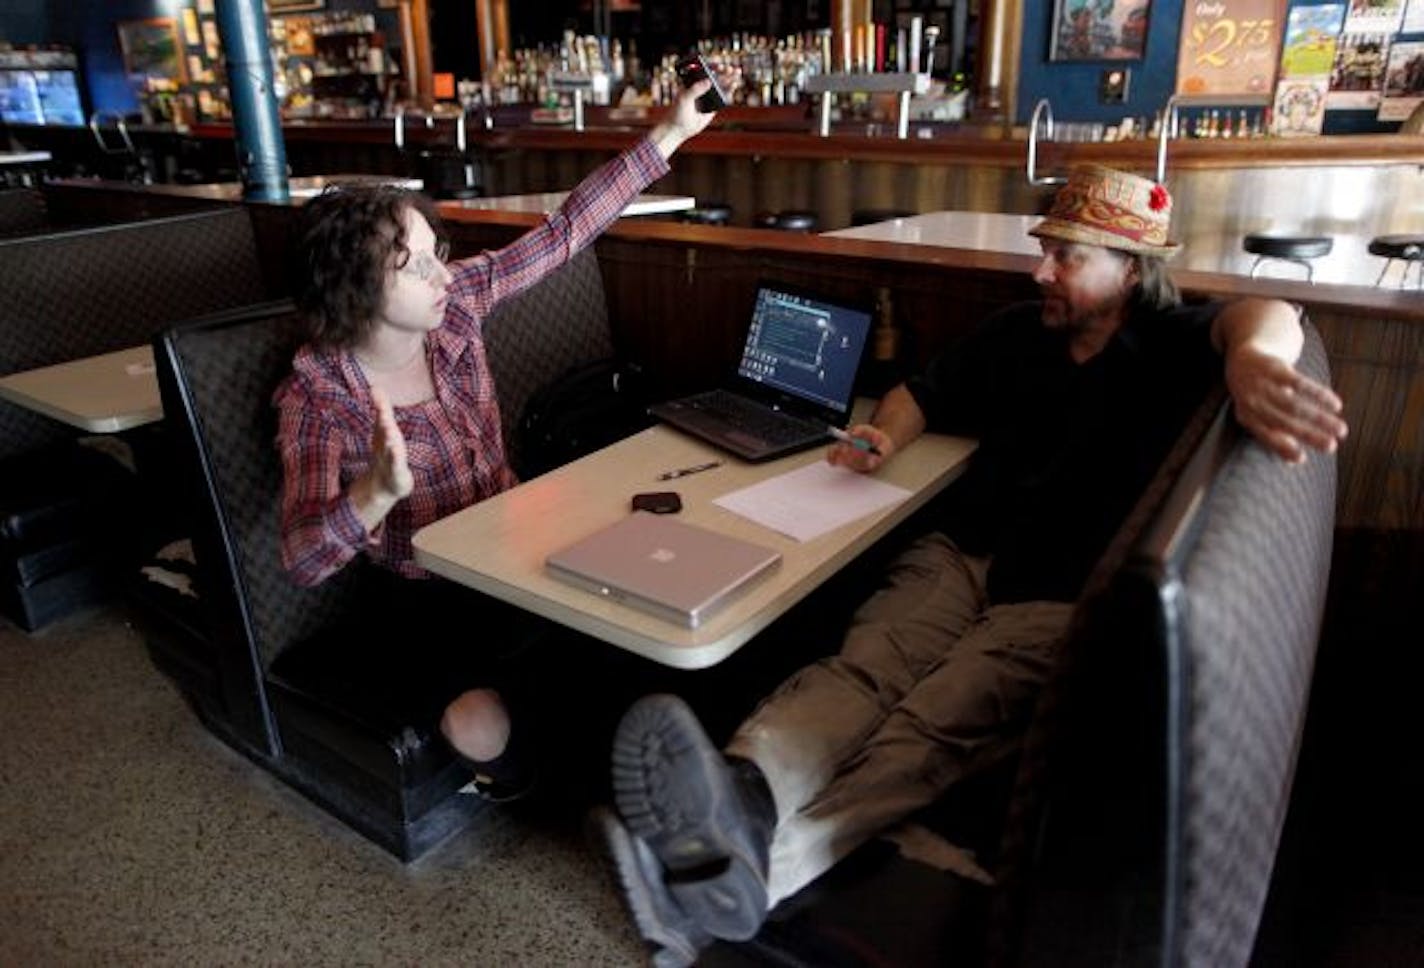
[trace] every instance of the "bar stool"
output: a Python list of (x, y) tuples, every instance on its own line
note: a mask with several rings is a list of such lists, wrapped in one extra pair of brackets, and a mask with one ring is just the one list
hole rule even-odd
[(758, 227), (769, 228), (789, 231), (810, 232), (815, 231), (818, 225), (818, 216), (813, 212), (805, 210), (793, 210), (774, 212), (764, 212), (757, 215), (754, 221)]
[(730, 205), (719, 203), (708, 203), (682, 212), (680, 217), (683, 222), (695, 224), (712, 225), (725, 225), (730, 223), (732, 216), (732, 209)]
[(1329, 254), (1333, 246), (1332, 237), (1281, 235), (1262, 233), (1247, 234), (1242, 242), (1244, 250), (1257, 256), (1250, 270), (1250, 277), (1255, 278), (1262, 263), (1268, 260), (1290, 262), (1305, 268), (1307, 281), (1313, 282), (1313, 267), (1309, 260)]
[(1405, 286), (1411, 264), (1417, 268), (1418, 276), (1415, 289), (1424, 288), (1424, 235), (1398, 234), (1377, 236), (1371, 240), (1367, 247), (1370, 254), (1383, 257), (1387, 259), (1375, 284), (1379, 286), (1395, 260), (1400, 260), (1405, 264), (1398, 283), (1401, 289)]
[(914, 211), (895, 209), (877, 209), (857, 209), (851, 214), (851, 227), (868, 225), (891, 220), (911, 217), (918, 214)]

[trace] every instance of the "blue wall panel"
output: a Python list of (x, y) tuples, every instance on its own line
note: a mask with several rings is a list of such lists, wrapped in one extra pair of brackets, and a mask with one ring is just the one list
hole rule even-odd
[(41, 44), (49, 40), (46, 27), (46, 0), (4, 0), (4, 11), (0, 21), (0, 39), (16, 45)]
[[(1017, 104), (1017, 123), (1026, 123), (1038, 98), (1049, 97), (1057, 120), (1118, 123), (1124, 116), (1145, 117), (1149, 123), (1175, 89), (1177, 39), (1182, 18), (1183, 0), (1152, 0), (1144, 59), (1131, 61), (1049, 62), (1049, 41), (1055, 0), (1025, 0), (1022, 41), (1019, 96)], [(1102, 105), (1098, 99), (1099, 79), (1105, 69), (1124, 67), (1131, 72), (1127, 101), (1118, 105)]]

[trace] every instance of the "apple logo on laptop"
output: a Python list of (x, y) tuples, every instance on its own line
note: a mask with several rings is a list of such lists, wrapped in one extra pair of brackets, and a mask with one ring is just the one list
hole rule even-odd
[(676, 557), (676, 553), (670, 549), (664, 548), (657, 548), (651, 552), (649, 556), (651, 560), (661, 564), (665, 564), (673, 561)]

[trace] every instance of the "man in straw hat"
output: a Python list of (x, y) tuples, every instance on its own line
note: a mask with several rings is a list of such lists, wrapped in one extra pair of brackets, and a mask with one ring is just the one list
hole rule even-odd
[(690, 709), (674, 696), (647, 696), (627, 711), (614, 742), (613, 779), (619, 817), (605, 812), (601, 824), (638, 926), (661, 965), (687, 964), (712, 938), (745, 939), (755, 935), (769, 910), (870, 837), (937, 798), (949, 784), (1003, 757), (1019, 738), (1089, 571), (1208, 389), (1223, 373), (1240, 423), (1285, 461), (1303, 462), (1309, 449), (1331, 452), (1346, 432), (1337, 395), (1294, 370), (1303, 337), (1294, 307), (1275, 300), (1183, 305), (1163, 261), (1179, 248), (1167, 238), (1172, 200), (1162, 185), (1096, 165), (1076, 169), (1033, 232), (1043, 253), (1033, 274), (1042, 300), (1007, 308), (881, 401), (871, 423), (850, 429), (875, 450), (838, 443), (829, 452), (830, 463), (872, 472), (926, 429), (976, 436), (981, 443), (971, 466), (953, 486), (940, 531), (916, 541), (891, 567), (884, 583), (857, 611), (839, 654), (795, 673), (739, 728), (723, 755), (712, 746)]

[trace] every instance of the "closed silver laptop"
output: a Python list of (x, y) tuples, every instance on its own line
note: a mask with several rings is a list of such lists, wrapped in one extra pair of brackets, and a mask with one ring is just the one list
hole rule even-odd
[(779, 564), (781, 557), (778, 551), (682, 522), (668, 515), (633, 512), (629, 516), (546, 558), (546, 568), (559, 579), (679, 625), (695, 629), (713, 613)]

